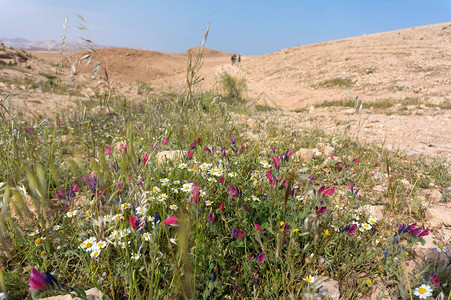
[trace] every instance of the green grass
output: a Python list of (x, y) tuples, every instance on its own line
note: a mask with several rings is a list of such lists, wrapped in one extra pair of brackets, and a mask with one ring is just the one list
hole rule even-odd
[(349, 78), (344, 78), (338, 77), (340, 78), (335, 78), (326, 80), (321, 82), (314, 85), (312, 86), (315, 88), (339, 88), (352, 87), (353, 83), (351, 79)]
[[(115, 98), (110, 102), (114, 115), (83, 113), (83, 102), (75, 114), (61, 114), (47, 121), (39, 120), (29, 124), (7, 121), (1, 123), (0, 182), (6, 182), (0, 191), (10, 208), (0, 226), (2, 249), (8, 249), (10, 256), (0, 256), (4, 265), (5, 287), (9, 297), (24, 298), (27, 294), (26, 281), (31, 265), (42, 271), (50, 271), (63, 283), (85, 289), (96, 286), (112, 298), (152, 299), (167, 297), (175, 299), (180, 297), (222, 299), (227, 295), (237, 298), (255, 297), (260, 298), (301, 298), (314, 288), (302, 279), (322, 274), (338, 280), (343, 298), (350, 299), (369, 293), (372, 289), (364, 282), (378, 278), (388, 287), (393, 297), (406, 297), (407, 286), (402, 281), (404, 271), (399, 261), (400, 244), (392, 244), (392, 233), (398, 224), (377, 222), (375, 236), (371, 231), (357, 232), (352, 235), (334, 231), (352, 223), (352, 208), (369, 203), (386, 203), (388, 211), (397, 215), (396, 222), (409, 222), (412, 216), (407, 208), (414, 208), (410, 198), (417, 190), (407, 190), (400, 182), (404, 177), (413, 182), (415, 174), (424, 170), (425, 182), (433, 178), (437, 184), (446, 185), (450, 178), (438, 164), (410, 166), (394, 155), (372, 145), (363, 145), (347, 137), (329, 136), (317, 129), (299, 129), (294, 125), (281, 125), (277, 111), (258, 108), (248, 108), (244, 103), (225, 106), (212, 101), (215, 95), (208, 94), (194, 95), (191, 105), (181, 106), (180, 95), (168, 94), (162, 99), (152, 96), (147, 100), (132, 102), (124, 98)], [(334, 145), (334, 156), (339, 157), (348, 167), (334, 161), (324, 162), (325, 157), (318, 157), (304, 164), (292, 155), (289, 160), (281, 160), (277, 169), (272, 158), (283, 156), (291, 149), (320, 147), (324, 143)], [(380, 198), (369, 197), (368, 193), (378, 182), (372, 175), (375, 170), (384, 170), (387, 163), (393, 171), (390, 176), (393, 188)], [(244, 124), (230, 122), (230, 112), (247, 115), (253, 112), (260, 125), (253, 130), (262, 135), (258, 141), (246, 139)], [(88, 252), (78, 247), (89, 237), (110, 242), (97, 258), (91, 258)], [(193, 157), (157, 162), (156, 152), (176, 149), (192, 151)], [(184, 183), (197, 183), (205, 193), (197, 202), (191, 202), (193, 193), (173, 192), (172, 187), (181, 188)], [(163, 220), (175, 214), (180, 226), (171, 228), (162, 224), (153, 226), (151, 219), (158, 212)], [(331, 197), (312, 194), (323, 185), (344, 191), (342, 196), (337, 190)], [(221, 184), (218, 177), (201, 168), (202, 163), (210, 163), (209, 168), (221, 169), (226, 186)], [(129, 225), (129, 217), (136, 215), (148, 225), (136, 231)], [(53, 196), (60, 190), (66, 195), (76, 183), (79, 187), (69, 200)], [(114, 222), (98, 223), (97, 219), (118, 214), (124, 219)], [(406, 234), (402, 237), (405, 250), (419, 240)], [(112, 235), (115, 230), (131, 230), (127, 236), (117, 240)], [(347, 188), (350, 181), (362, 191), (355, 197)], [(293, 196), (280, 184), (285, 180), (296, 188)], [(416, 286), (425, 280), (411, 273), (411, 284)], [(269, 169), (279, 179), (271, 185), (266, 173)], [(244, 231), (244, 237), (232, 237), (232, 228)], [(64, 211), (64, 205), (78, 214), (70, 219)], [(321, 206), (327, 207), (328, 212), (317, 216), (315, 212)], [(359, 214), (362, 224), (370, 217), (362, 210)], [(256, 257), (264, 252), (266, 257), (262, 263), (257, 262)], [(166, 201), (157, 201), (162, 192), (169, 196)], [(152, 234), (149, 242), (142, 238), (145, 232)], [(165, 186), (160, 179), (168, 178), (171, 186)], [(141, 257), (136, 262), (131, 255), (139, 252)], [(265, 160), (273, 166), (266, 169), (261, 160)], [(147, 152), (148, 162), (143, 166), (142, 160)], [(38, 235), (29, 236), (34, 229), (41, 231)], [(231, 185), (240, 192), (231, 195)], [(308, 181), (309, 174), (316, 174), (316, 179)], [(123, 249), (118, 241), (131, 244)], [(136, 210), (138, 206), (147, 210), (144, 214)], [(57, 232), (50, 229), (56, 225), (62, 226)], [(177, 211), (169, 209), (172, 204), (178, 205)], [(170, 141), (167, 145), (161, 145), (165, 137)], [(254, 224), (259, 224), (264, 230), (256, 230)], [(107, 147), (111, 148), (111, 155), (104, 153)], [(383, 253), (387, 248), (389, 253), (386, 260)], [(36, 244), (38, 238), (45, 238), (42, 243)], [(375, 244), (375, 238), (380, 238), (380, 245)], [(120, 181), (124, 187), (116, 188)], [(154, 187), (161, 190), (153, 194)]]

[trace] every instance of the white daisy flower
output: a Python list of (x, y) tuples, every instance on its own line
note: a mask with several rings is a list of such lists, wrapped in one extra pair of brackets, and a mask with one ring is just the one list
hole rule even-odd
[(72, 210), (74, 211), (70, 211), (66, 213), (66, 215), (68, 218), (72, 218), (72, 217), (76, 216), (78, 211), (76, 210)]
[(187, 192), (191, 192), (193, 189), (193, 184), (191, 183), (186, 183), (185, 185), (184, 183), (181, 189), (182, 191)]
[(178, 206), (174, 204), (173, 204), (168, 207), (172, 210), (177, 210)]
[(422, 284), (421, 286), (416, 288), (414, 292), (414, 295), (418, 296), (421, 299), (427, 299), (427, 298), (432, 296), (432, 288), (428, 285)]
[(145, 241), (149, 241), (151, 237), (151, 234), (147, 232), (143, 234), (143, 238)]
[(442, 252), (446, 253), (447, 252), (447, 248), (445, 246), (441, 245), (439, 245), (433, 244), (434, 247), (439, 253)]
[(101, 249), (97, 248), (93, 250), (90, 255), (92, 259), (93, 258), (96, 258), (100, 255), (101, 251)]

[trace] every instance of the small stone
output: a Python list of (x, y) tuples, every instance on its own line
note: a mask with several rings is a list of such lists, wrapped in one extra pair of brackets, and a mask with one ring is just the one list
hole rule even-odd
[(296, 156), (301, 158), (304, 162), (309, 162), (313, 159), (314, 155), (313, 151), (307, 148), (300, 148), (295, 154)]
[[(436, 203), (441, 202), (443, 201), (443, 197), (442, 193), (438, 190), (436, 189), (434, 189), (430, 191), (428, 196), (427, 199), (428, 199), (430, 203)], [(451, 219), (451, 216), (450, 217)]]
[(370, 215), (377, 217), (379, 220), (383, 219), (384, 215), (384, 205), (366, 205), (362, 206), (363, 210), (367, 211)]
[(373, 187), (373, 191), (379, 192), (381, 193), (385, 193), (387, 191), (385, 187), (381, 185), (375, 185), (377, 186)]
[(370, 298), (370, 300), (390, 300), (392, 299), (386, 289), (386, 287), (378, 285), (375, 285), (373, 288)]
[(342, 112), (346, 115), (351, 115), (356, 113), (355, 109), (351, 108), (345, 110)]
[(327, 299), (338, 300), (340, 299), (340, 295), (339, 286), (338, 282), (332, 279), (327, 277), (322, 277), (324, 278), (319, 279), (315, 285), (317, 289), (317, 291), (314, 298), (317, 299)]
[(177, 158), (182, 158), (186, 156), (187, 154), (187, 152), (182, 150), (171, 150), (169, 151), (162, 151), (157, 153), (156, 158), (158, 163), (162, 163), (165, 161), (169, 160), (173, 160)]
[[(108, 300), (109, 298), (96, 288), (92, 288), (90, 289), (85, 291), (88, 300)], [(67, 294), (68, 295), (51, 296), (53, 297), (42, 298), (42, 300), (63, 300), (82, 299), (77, 297), (76, 298), (72, 298), (72, 296)]]
[(332, 154), (334, 150), (334, 148), (330, 146), (325, 146), (324, 149), (324, 153), (328, 156), (332, 155)]

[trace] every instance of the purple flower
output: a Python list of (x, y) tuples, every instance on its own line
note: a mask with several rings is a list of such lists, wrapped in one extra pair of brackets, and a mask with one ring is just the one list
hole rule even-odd
[(214, 217), (212, 212), (209, 212), (207, 216), (207, 220), (209, 223), (213, 223), (214, 221)]
[(235, 238), (240, 237), (238, 238), (243, 238), (245, 236), (245, 232), (240, 230), (239, 228), (233, 228), (231, 232), (232, 232), (232, 237)]
[(327, 208), (328, 207), (324, 206), (320, 208), (317, 208), (316, 206), (316, 215), (320, 215), (324, 214), (327, 210)]
[(264, 252), (263, 252), (259, 254), (257, 258), (258, 263), (264, 263), (266, 256)]

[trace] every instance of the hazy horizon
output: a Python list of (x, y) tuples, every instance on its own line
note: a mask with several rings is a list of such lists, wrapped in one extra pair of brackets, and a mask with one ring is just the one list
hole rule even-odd
[(21, 38), (33, 41), (51, 40), (58, 41), (63, 30), (62, 26), (66, 13), (69, 13), (69, 40), (76, 40), (82, 35), (86, 36), (86, 32), (82, 33), (75, 28), (79, 22), (75, 14), (81, 14), (86, 20), (86, 26), (89, 30), (89, 38), (99, 45), (177, 52), (184, 52), (188, 49), (199, 44), (206, 25), (210, 22), (211, 28), (206, 47), (225, 52), (238, 52), (249, 55), (271, 53), (281, 49), (362, 35), (451, 21), (451, 0), (426, 1), (422, 0), (384, 0), (376, 2), (365, 2), (356, 0), (342, 1), (326, 1), (312, 3), (307, 1), (286, 1), (277, 4), (252, 0), (243, 3), (239, 1), (216, 1), (212, 3), (201, 1), (170, 1), (162, 3), (155, 1), (137, 1), (125, 4), (118, 0), (99, 0), (94, 3), (84, 0), (73, 3), (67, 0), (0, 0), (0, 37), (8, 39)]

